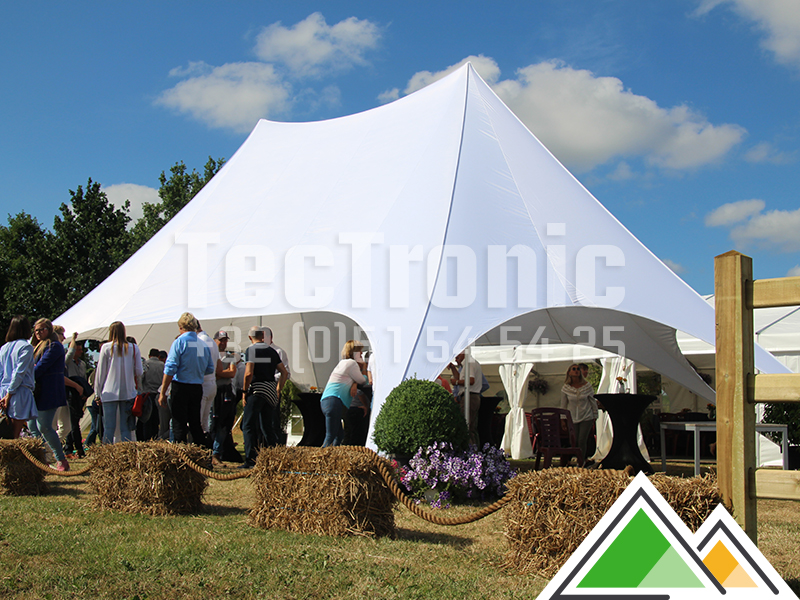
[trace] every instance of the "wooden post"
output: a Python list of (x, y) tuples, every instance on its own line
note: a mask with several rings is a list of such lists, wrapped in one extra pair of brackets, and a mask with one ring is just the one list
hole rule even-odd
[(752, 259), (732, 250), (715, 258), (716, 347), (717, 453), (718, 480), (725, 505), (732, 513), (734, 518), (753, 542), (757, 543), (757, 508), (755, 488), (755, 410), (747, 380), (754, 376), (754, 347), (752, 287)]

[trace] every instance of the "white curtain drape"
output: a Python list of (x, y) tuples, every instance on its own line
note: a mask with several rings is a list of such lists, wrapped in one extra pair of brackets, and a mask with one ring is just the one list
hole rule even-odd
[(507, 393), (510, 410), (506, 416), (504, 436), (502, 442), (503, 451), (514, 459), (529, 458), (532, 454), (532, 449), (528, 432), (524, 411), (521, 405), (525, 394), (528, 375), (533, 367), (533, 363), (519, 363), (517, 364), (502, 364), (499, 368), (500, 377)]
[[(626, 391), (630, 393), (636, 393), (636, 368), (634, 362), (622, 357), (601, 358), (603, 370), (597, 393), (622, 393)], [(613, 428), (611, 420), (605, 411), (599, 410), (596, 422), (596, 452), (590, 459), (598, 462), (605, 458), (610, 450), (613, 440)], [(650, 460), (649, 453), (644, 442), (641, 426), (638, 426), (637, 442), (643, 457), (648, 461)], [(617, 377), (621, 377), (626, 381), (620, 382)]]

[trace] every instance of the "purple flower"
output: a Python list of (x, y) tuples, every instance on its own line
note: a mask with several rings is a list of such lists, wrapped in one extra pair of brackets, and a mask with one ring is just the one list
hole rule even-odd
[(505, 484), (515, 473), (514, 469), (508, 464), (502, 451), (487, 444), (481, 451), (472, 445), (467, 451), (457, 451), (449, 442), (438, 442), (426, 448), (420, 448), (409, 462), (409, 469), (401, 469), (398, 473), (401, 483), (412, 497), (419, 498), (423, 497), (427, 489), (438, 492), (435, 499), (431, 501), (431, 507), (438, 508), (449, 505), (449, 500), (458, 498), (483, 499), (489, 497), (502, 495), (505, 491)]

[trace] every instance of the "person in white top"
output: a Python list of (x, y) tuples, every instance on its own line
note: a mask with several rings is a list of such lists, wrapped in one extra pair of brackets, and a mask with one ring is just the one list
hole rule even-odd
[(582, 453), (584, 462), (587, 458), (588, 442), (598, 413), (597, 403), (594, 397), (594, 390), (591, 384), (584, 379), (581, 367), (577, 364), (572, 364), (566, 374), (565, 382), (562, 388), (561, 409), (569, 409), (574, 425), (578, 446)]
[(120, 437), (122, 441), (131, 441), (131, 433), (129, 425), (133, 400), (137, 394), (138, 382), (143, 372), (143, 365), (138, 345), (127, 342), (125, 327), (120, 321), (111, 324), (109, 328), (109, 341), (101, 347), (95, 374), (95, 392), (103, 407), (103, 422), (104, 426), (103, 443), (112, 444), (119, 416)]
[(323, 447), (340, 445), (343, 439), (342, 416), (344, 411), (349, 408), (352, 400), (352, 389), (353, 383), (361, 385), (367, 383), (366, 372), (366, 366), (361, 357), (363, 347), (354, 340), (350, 340), (345, 343), (342, 352), (342, 359), (334, 369), (322, 394), (321, 409), (325, 417), (326, 433), (323, 443)]
[[(204, 375), (203, 384), (203, 397), (201, 401), (201, 424), (204, 432), (208, 435), (211, 431), (211, 409), (213, 405), (217, 390), (216, 377), (216, 372)], [(220, 358), (220, 353), (216, 343), (202, 329), (198, 329), (197, 334), (198, 339), (205, 343), (211, 352), (211, 357), (212, 363), (216, 366)]]

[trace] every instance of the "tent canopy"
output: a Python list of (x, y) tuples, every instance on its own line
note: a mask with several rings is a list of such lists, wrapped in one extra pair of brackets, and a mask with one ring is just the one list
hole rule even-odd
[[(209, 331), (223, 325), (240, 327), (243, 343), (249, 325), (261, 323), (279, 331), (275, 341), (302, 362), (302, 374), (292, 364), (293, 375), (324, 385), (343, 342), (363, 330), (375, 355), (375, 407), (405, 377), (434, 378), (461, 349), (474, 342), (511, 344), (550, 341), (586, 344), (619, 353), (659, 371), (704, 397), (714, 396), (681, 355), (674, 336), (677, 329), (714, 344), (714, 309), (649, 251), (574, 178), (525, 127), (468, 64), (451, 75), (392, 103), (358, 114), (320, 122), (300, 123), (259, 122), (244, 144), (197, 196), (118, 270), (57, 320), (85, 337), (104, 337), (108, 324), (120, 319), (144, 347), (166, 347), (177, 334), (176, 320), (183, 311), (192, 311)], [(781, 366), (760, 349), (755, 360), (762, 371), (781, 371)]]

